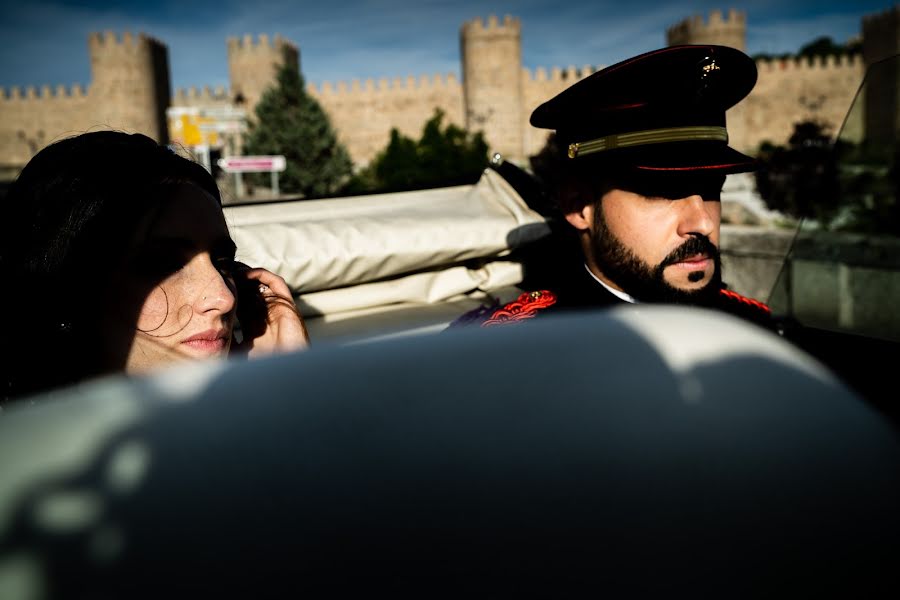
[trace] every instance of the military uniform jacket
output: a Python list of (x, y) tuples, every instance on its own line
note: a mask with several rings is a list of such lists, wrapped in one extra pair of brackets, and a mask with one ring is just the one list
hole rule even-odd
[[(483, 307), (465, 314), (455, 321), (451, 326), (470, 324), (479, 324), (484, 327), (529, 320), (540, 316), (580, 310), (588, 310), (628, 304), (628, 302), (613, 294), (593, 278), (583, 265), (578, 265), (582, 267), (574, 271), (566, 278), (566, 283), (553, 290), (539, 290), (524, 292), (515, 300), (503, 306)], [(760, 302), (740, 295), (723, 287), (712, 303), (704, 307), (721, 310), (744, 319), (771, 330), (775, 330), (775, 323), (767, 306)]]

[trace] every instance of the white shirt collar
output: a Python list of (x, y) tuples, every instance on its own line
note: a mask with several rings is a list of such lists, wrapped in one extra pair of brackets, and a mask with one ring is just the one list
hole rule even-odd
[(584, 266), (586, 270), (594, 280), (600, 284), (611, 293), (621, 299), (632, 304), (636, 304), (638, 302), (632, 296), (622, 291), (612, 288), (596, 276), (589, 268), (585, 262)]

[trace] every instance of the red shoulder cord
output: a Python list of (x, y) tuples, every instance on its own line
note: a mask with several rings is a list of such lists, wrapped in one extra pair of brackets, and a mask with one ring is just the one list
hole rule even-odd
[(769, 313), (771, 313), (771, 309), (766, 304), (750, 298), (745, 297), (735, 292), (729, 290), (721, 289), (719, 293), (724, 296), (738, 301)]
[(557, 299), (555, 294), (546, 290), (524, 292), (514, 301), (507, 304), (493, 313), (490, 318), (483, 322), (481, 326), (486, 327), (505, 323), (525, 320), (533, 318), (539, 311), (556, 303)]

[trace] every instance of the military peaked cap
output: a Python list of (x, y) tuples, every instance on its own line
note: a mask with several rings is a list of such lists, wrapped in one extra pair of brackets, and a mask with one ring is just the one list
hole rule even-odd
[(729, 173), (745, 172), (755, 169), (755, 160), (729, 147), (724, 112), (745, 97), (757, 82), (757, 72), (755, 62), (741, 51), (730, 47), (710, 45), (672, 46), (646, 53), (603, 69), (576, 83), (540, 106), (531, 114), (532, 126), (555, 130), (557, 141), (572, 161), (608, 161), (646, 173), (672, 174)]

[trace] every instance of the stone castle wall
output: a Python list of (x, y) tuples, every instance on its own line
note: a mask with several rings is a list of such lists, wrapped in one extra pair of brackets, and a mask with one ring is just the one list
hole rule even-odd
[(299, 70), (300, 66), (299, 51), (294, 44), (277, 35), (271, 41), (265, 34), (256, 39), (249, 35), (239, 39), (232, 37), (227, 40), (227, 49), (232, 99), (251, 113), (267, 88), (275, 82), (277, 70), (287, 61), (292, 68)]
[[(762, 142), (767, 141), (778, 144), (786, 144), (796, 122), (812, 120), (824, 123), (832, 136), (838, 134), (864, 75), (865, 65), (860, 55), (839, 57), (817, 58), (813, 62), (806, 59), (766, 60), (757, 61), (758, 81), (750, 95), (727, 113), (727, 121), (731, 145), (742, 151), (754, 153)], [(848, 125), (855, 138), (861, 134), (862, 121), (852, 121)]]
[(194, 86), (187, 88), (179, 88), (174, 91), (171, 101), (171, 106), (188, 107), (233, 107), (234, 103), (231, 91), (223, 86), (219, 86), (213, 87), (207, 86), (199, 87)]
[(53, 141), (85, 131), (98, 124), (92, 117), (92, 107), (86, 91), (76, 84), (70, 88), (59, 86), (52, 90), (48, 85), (39, 90), (30, 86), (23, 91), (15, 86), (9, 90), (0, 90), (0, 146), (2, 153), (0, 165), (23, 165), (39, 150)]
[(704, 20), (703, 15), (695, 15), (667, 29), (667, 45), (698, 44), (708, 44), (730, 46), (745, 52), (746, 28), (746, 16), (744, 12), (731, 9), (726, 17), (722, 12), (717, 10), (711, 11), (708, 20)]
[[(493, 17), (465, 22), (460, 29), (462, 82), (454, 74), (307, 85), (309, 93), (321, 103), (357, 165), (365, 165), (387, 144), (392, 127), (409, 136), (418, 136), (425, 121), (438, 109), (445, 111), (445, 121), (475, 131), (482, 130), (492, 151), (499, 151), (508, 159), (522, 161), (542, 148), (549, 132), (528, 125), (530, 114), (537, 106), (601, 67), (526, 69), (521, 65), (521, 26), (519, 20), (508, 16), (501, 21)], [(87, 89), (0, 90), (0, 165), (21, 165), (43, 146), (61, 136), (95, 128), (115, 128), (144, 132), (162, 141), (167, 139), (165, 109), (168, 105), (184, 107), (241, 107), (251, 115), (264, 90), (274, 82), (276, 69), (286, 60), (300, 68), (298, 47), (280, 37), (230, 38), (227, 44), (231, 88), (169, 90), (166, 46), (145, 36), (93, 34), (89, 40), (92, 81)], [(885, 13), (864, 18), (862, 26), (864, 45), (863, 56), (808, 60), (774, 60), (758, 62), (759, 80), (751, 95), (727, 113), (732, 146), (753, 153), (762, 141), (785, 144), (795, 123), (804, 120), (820, 120), (836, 135), (868, 65), (879, 55), (897, 51), (900, 10), (896, 6)], [(746, 19), (744, 13), (731, 10), (727, 16), (714, 10), (707, 20), (694, 16), (667, 29), (668, 43), (719, 43), (741, 48), (745, 47)], [(865, 119), (861, 110), (847, 126), (861, 136)]]
[[(807, 60), (774, 60), (757, 62), (759, 79), (752, 93), (728, 113), (727, 118), (731, 146), (753, 154), (762, 142), (786, 144), (796, 122), (814, 120), (824, 123), (833, 136), (838, 133), (863, 78), (865, 66), (861, 56), (852, 55), (839, 58)], [(448, 121), (475, 131), (481, 129), (479, 122), (464, 119), (463, 87), (453, 79), (453, 86), (418, 83), (410, 79), (404, 88), (396, 79), (393, 85), (365, 83), (309, 85), (309, 90), (323, 105), (356, 163), (365, 164), (387, 144), (391, 127), (396, 127), (404, 134), (412, 137), (420, 135), (422, 126), (437, 105), (448, 114)], [(540, 152), (550, 132), (532, 127), (528, 122), (531, 112), (542, 103), (602, 67), (586, 66), (585, 67), (520, 69), (521, 107), (518, 126), (512, 127), (521, 134), (520, 151), (507, 139), (505, 148), (490, 131), (484, 131), (492, 149), (516, 161)], [(859, 120), (848, 124), (857, 137), (863, 126)]]
[(464, 127), (462, 87), (454, 74), (444, 75), (398, 78), (392, 80), (380, 79), (377, 83), (370, 79), (363, 83), (356, 79), (350, 83), (340, 82), (334, 85), (327, 81), (319, 85), (309, 84), (306, 89), (322, 106), (329, 116), (341, 140), (347, 148), (355, 164), (364, 165), (371, 161), (388, 143), (391, 128), (396, 128), (406, 136), (418, 138), (426, 121), (433, 116), (435, 109), (441, 109), (445, 115), (443, 123)]
[(96, 102), (95, 117), (109, 126), (144, 133), (163, 143), (169, 139), (165, 110), (171, 95), (167, 47), (159, 41), (142, 34), (137, 36), (125, 32), (120, 40), (113, 31), (105, 34), (91, 34), (88, 40), (92, 80), (89, 90), (92, 103)]
[(294, 44), (278, 35), (271, 39), (265, 33), (255, 37), (248, 34), (241, 37), (229, 37), (226, 42), (230, 82), (230, 87), (220, 86), (193, 86), (174, 90), (171, 99), (171, 106), (180, 107), (243, 107), (251, 116), (254, 108), (263, 94), (275, 82), (278, 69), (287, 59), (293, 68), (300, 69), (299, 49)]
[(90, 35), (88, 44), (91, 66), (91, 83), (86, 90), (77, 85), (68, 88), (63, 86), (36, 88), (0, 90), (0, 165), (22, 165), (41, 148), (58, 139), (95, 129), (113, 129), (144, 133), (162, 142), (168, 140), (168, 130), (164, 112), (170, 96), (167, 51), (162, 43), (143, 34), (136, 36), (126, 32), (121, 38), (111, 32)]
[(528, 121), (532, 112), (540, 105), (576, 82), (584, 78), (599, 69), (589, 66), (585, 66), (579, 69), (573, 66), (565, 68), (553, 67), (548, 71), (544, 68), (539, 67), (533, 71), (524, 68), (522, 73), (523, 117), (521, 126), (524, 130), (523, 152), (526, 157), (536, 154), (543, 148), (551, 131), (531, 127)]
[[(872, 131), (875, 144), (893, 144), (900, 129), (900, 73), (896, 72), (900, 68), (896, 65), (883, 65), (871, 71), (872, 80), (866, 84), (869, 89), (878, 89), (877, 98), (873, 95), (866, 99), (866, 108), (864, 118), (867, 122), (866, 131)], [(893, 55), (900, 54), (900, 6), (895, 5), (891, 10), (878, 14), (868, 16), (863, 19), (863, 52), (866, 64), (873, 64)], [(884, 127), (890, 122), (894, 127)]]
[(466, 126), (469, 131), (482, 131), (492, 150), (507, 156), (519, 158), (522, 154), (524, 133), (522, 125), (523, 113), (521, 51), (521, 25), (519, 20), (507, 15), (501, 24), (494, 15), (485, 22), (478, 18), (464, 23), (460, 30), (461, 58), (464, 88)]
[[(483, 130), (492, 150), (519, 162), (541, 150), (550, 132), (529, 126), (528, 120), (535, 107), (602, 67), (598, 66), (539, 68), (532, 70), (521, 67), (520, 22), (507, 16), (502, 22), (492, 16), (485, 22), (475, 18), (461, 27), (461, 59), (464, 81), (432, 98), (424, 85), (415, 86), (418, 92), (408, 93), (414, 86), (384, 85), (345, 83), (310, 86), (310, 91), (321, 101), (356, 162), (365, 164), (388, 142), (390, 127), (397, 127), (408, 136), (418, 135), (424, 122), (438, 105), (448, 114), (448, 121), (467, 127), (471, 131)], [(727, 114), (731, 145), (746, 152), (755, 153), (762, 142), (786, 143), (798, 121), (813, 120), (823, 123), (832, 135), (837, 135), (862, 79), (866, 63), (859, 54), (841, 57), (757, 61), (759, 81), (751, 94)], [(707, 20), (697, 15), (667, 30), (669, 43), (707, 43), (727, 45), (741, 49), (745, 48), (746, 18), (743, 12), (732, 10), (726, 15), (714, 10)], [(846, 127), (858, 138), (863, 130), (862, 113), (855, 113)], [(519, 67), (515, 77), (510, 66)]]
[[(506, 17), (502, 23), (497, 18), (470, 21), (463, 26), (461, 37), (465, 40), (475, 37), (475, 41), (463, 41), (463, 55), (469, 57), (466, 75), (471, 75), (468, 86), (461, 84), (454, 75), (373, 81), (308, 84), (308, 92), (322, 104), (357, 165), (367, 164), (389, 142), (389, 131), (395, 127), (408, 137), (418, 137), (426, 120), (439, 108), (446, 114), (444, 122), (484, 133), (494, 151), (518, 160), (539, 152), (550, 132), (532, 127), (527, 123), (531, 113), (537, 106), (574, 83), (599, 69), (591, 66), (528, 70), (520, 66), (518, 42), (519, 21)], [(504, 44), (495, 54), (491, 41), (498, 36)], [(518, 65), (518, 72), (514, 78), (508, 71), (508, 64)], [(466, 95), (466, 87), (478, 87), (481, 93)]]

